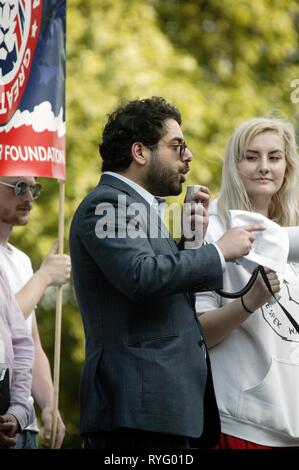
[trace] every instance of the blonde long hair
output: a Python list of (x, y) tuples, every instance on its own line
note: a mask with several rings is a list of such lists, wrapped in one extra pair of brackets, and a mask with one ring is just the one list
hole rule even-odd
[(292, 124), (279, 119), (257, 117), (244, 122), (240, 126), (236, 128), (227, 146), (223, 165), (221, 190), (218, 203), (218, 212), (221, 219), (225, 226), (228, 227), (228, 220), (227, 211), (231, 209), (255, 211), (255, 207), (250, 200), (238, 173), (238, 164), (245, 156), (251, 139), (260, 134), (269, 131), (277, 133), (281, 138), (284, 146), (286, 161), (286, 170), (284, 180), (282, 185), (278, 192), (272, 196), (269, 208), (269, 218), (283, 226), (292, 226), (299, 225), (299, 162), (296, 147), (296, 142), (294, 129)]

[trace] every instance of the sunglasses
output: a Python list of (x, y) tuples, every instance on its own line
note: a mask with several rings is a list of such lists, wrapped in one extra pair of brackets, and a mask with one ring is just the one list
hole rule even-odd
[(9, 187), (14, 188), (14, 192), (17, 197), (22, 195), (26, 193), (29, 190), (31, 194), (33, 199), (37, 199), (40, 195), (42, 191), (42, 187), (40, 184), (36, 183), (32, 185), (27, 184), (23, 181), (19, 181), (15, 184), (11, 184), (1, 181), (0, 180), (0, 184)]

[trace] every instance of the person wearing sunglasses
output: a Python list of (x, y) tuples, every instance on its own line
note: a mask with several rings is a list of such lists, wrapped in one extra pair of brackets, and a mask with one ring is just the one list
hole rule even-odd
[[(52, 421), (53, 386), (49, 362), (41, 343), (34, 309), (48, 286), (59, 286), (67, 282), (70, 277), (70, 259), (68, 255), (57, 254), (58, 244), (54, 243), (51, 250), (42, 262), (38, 270), (34, 274), (30, 259), (27, 255), (16, 247), (9, 243), (10, 236), (15, 226), (26, 226), (29, 220), (34, 201), (39, 197), (42, 191), (41, 185), (32, 177), (8, 177), (0, 176), (0, 264), (9, 280), (10, 286), (25, 317), (28, 329), (31, 333), (35, 344), (35, 358), (33, 370), (32, 393), (41, 410), (41, 418), (43, 426), (43, 446), (48, 447)], [(38, 427), (36, 420), (20, 434), (15, 448), (37, 448)], [(65, 426), (59, 414), (58, 422), (57, 437), (54, 447), (61, 447), (65, 432)]]

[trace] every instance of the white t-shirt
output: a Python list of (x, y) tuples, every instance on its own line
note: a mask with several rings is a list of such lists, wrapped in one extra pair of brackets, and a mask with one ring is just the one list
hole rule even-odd
[[(12, 292), (15, 294), (20, 291), (33, 275), (33, 271), (31, 262), (29, 257), (23, 252), (14, 246), (8, 243), (6, 246), (0, 245), (0, 264), (6, 275), (8, 279)], [(32, 313), (26, 320), (26, 324), (29, 332), (32, 334)], [(38, 431), (37, 423), (36, 420), (28, 426), (26, 430)], [(32, 402), (33, 404), (33, 397), (31, 397)]]
[[(217, 400), (221, 418), (222, 432), (234, 436), (263, 445), (274, 446), (299, 446), (299, 407), (298, 403), (299, 383), (299, 335), (276, 302), (271, 305), (267, 303), (254, 313), (237, 328), (222, 342), (210, 349), (212, 369)], [(299, 324), (299, 268), (289, 263), (284, 274), (278, 274), (281, 282), (280, 302)], [(227, 263), (223, 279), (223, 291), (236, 292), (246, 285), (250, 275), (243, 267), (234, 263)], [(214, 292), (197, 293), (196, 308), (197, 312), (205, 312), (222, 306), (232, 301), (221, 297)], [(225, 231), (217, 212), (217, 199), (211, 203), (208, 232), (206, 238), (208, 242), (216, 241)]]

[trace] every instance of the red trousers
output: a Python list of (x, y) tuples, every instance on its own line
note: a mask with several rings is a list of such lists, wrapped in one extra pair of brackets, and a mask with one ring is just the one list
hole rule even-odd
[(218, 445), (213, 448), (216, 449), (272, 449), (272, 447), (261, 445), (232, 436), (225, 434), (221, 433), (220, 440)]

